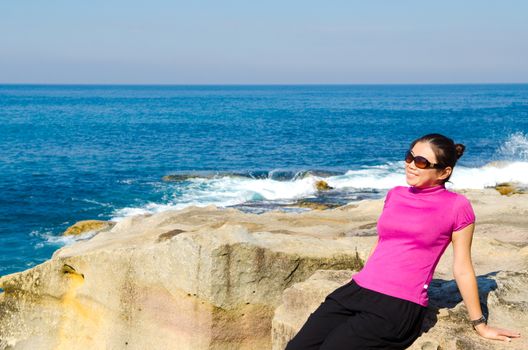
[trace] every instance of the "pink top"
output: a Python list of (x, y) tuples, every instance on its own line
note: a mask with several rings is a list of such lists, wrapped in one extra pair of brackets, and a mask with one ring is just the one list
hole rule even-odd
[(460, 230), (475, 221), (474, 211), (468, 199), (460, 194), (448, 191), (443, 184), (425, 188), (401, 186), (396, 186), (387, 193), (383, 210), (377, 224), (379, 238), (378, 245), (361, 271), (352, 276), (353, 280), (362, 287), (413, 302), (423, 306), (428, 306), (427, 289), (440, 258), (451, 240), (452, 232)]

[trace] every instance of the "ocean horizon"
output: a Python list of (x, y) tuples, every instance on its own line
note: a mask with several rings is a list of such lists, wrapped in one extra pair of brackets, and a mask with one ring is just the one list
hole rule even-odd
[[(270, 210), (303, 211), (295, 202), (303, 200), (341, 205), (371, 198), (382, 198), (388, 189), (405, 183), (403, 156), (411, 141), (427, 133), (441, 133), (466, 146), (466, 152), (459, 161), (447, 187), (451, 189), (481, 189), (505, 182), (528, 183), (528, 84), (369, 84), (347, 85), (336, 84), (268, 85), (125, 85), (5, 84), (0, 86), (0, 229), (0, 275), (25, 270), (50, 258), (53, 251), (66, 244), (89, 237), (63, 237), (60, 233), (77, 221), (91, 219), (118, 221), (126, 216), (214, 204), (219, 207), (233, 207), (258, 214)], [(323, 179), (334, 189), (318, 193), (314, 184)], [(163, 179), (167, 175), (175, 175), (170, 182)]]

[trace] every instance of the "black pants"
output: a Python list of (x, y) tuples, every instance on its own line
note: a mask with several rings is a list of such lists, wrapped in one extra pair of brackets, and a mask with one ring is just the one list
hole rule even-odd
[(311, 315), (295, 337), (288, 344), (285, 350), (299, 350), (318, 349), (322, 350), (355, 349), (405, 349), (411, 345), (420, 334), (422, 324), (427, 308), (412, 302), (373, 291), (360, 286), (352, 280), (328, 295), (322, 304)]

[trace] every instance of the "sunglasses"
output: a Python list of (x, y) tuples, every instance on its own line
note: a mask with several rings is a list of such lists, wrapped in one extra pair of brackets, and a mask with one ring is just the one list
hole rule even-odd
[(410, 163), (414, 161), (416, 167), (422, 169), (427, 169), (431, 168), (442, 169), (445, 167), (437, 163), (435, 164), (429, 162), (425, 157), (419, 156), (414, 156), (411, 150), (408, 150), (405, 157), (405, 161), (406, 163)]

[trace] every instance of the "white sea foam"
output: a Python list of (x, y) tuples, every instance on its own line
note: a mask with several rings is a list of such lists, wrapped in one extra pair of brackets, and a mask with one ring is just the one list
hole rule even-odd
[(256, 179), (240, 177), (233, 177), (225, 176), (225, 177), (209, 179), (199, 178), (189, 180), (190, 184), (185, 189), (182, 194), (173, 197), (165, 204), (151, 203), (139, 208), (131, 207), (124, 208), (116, 211), (112, 220), (118, 221), (127, 216), (141, 214), (161, 212), (162, 211), (179, 209), (193, 205), (196, 206), (206, 206), (212, 204), (221, 207), (231, 206), (251, 201), (259, 201), (266, 200), (270, 201), (281, 200), (293, 200), (308, 197), (316, 193), (315, 183), (319, 178), (311, 176), (300, 179), (289, 181), (280, 181), (269, 179)]
[(528, 135), (521, 132), (517, 132), (510, 135), (506, 141), (498, 148), (497, 153), (497, 157), (501, 159), (507, 160), (520, 161), (528, 161)]
[[(352, 169), (341, 175), (331, 176), (326, 178), (310, 175), (303, 177), (295, 177), (291, 180), (285, 181), (228, 176), (213, 178), (193, 178), (188, 181), (172, 186), (180, 186), (174, 193), (164, 196), (163, 203), (149, 203), (140, 207), (128, 207), (115, 211), (112, 220), (119, 220), (124, 217), (132, 215), (152, 213), (173, 209), (179, 209), (189, 206), (204, 206), (212, 204), (222, 207), (240, 204), (252, 201), (273, 201), (292, 202), (300, 198), (312, 197), (316, 195), (315, 183), (319, 180), (324, 180), (332, 187), (338, 190), (375, 190), (384, 191), (396, 186), (408, 186), (405, 179), (405, 165), (404, 160), (371, 166), (364, 166), (357, 169)], [(503, 182), (515, 182), (528, 186), (528, 136), (520, 131), (512, 134), (498, 147), (495, 153), (494, 160), (483, 166), (477, 167), (469, 167), (461, 165), (457, 165), (446, 187), (450, 189), (481, 189), (494, 186)], [(167, 184), (158, 183), (162, 187)]]
[[(460, 189), (482, 189), (486, 187), (491, 187), (503, 182), (515, 182), (528, 185), (528, 162), (492, 162), (482, 167), (474, 168), (466, 167), (459, 165), (456, 166), (450, 180), (446, 185), (447, 188)], [(385, 168), (375, 167), (358, 170), (350, 170), (344, 175), (326, 179), (329, 185), (338, 188), (350, 187), (357, 188), (387, 189), (397, 186), (408, 186), (405, 180), (404, 163), (405, 162), (394, 163)]]
[(35, 248), (38, 249), (44, 247), (45, 244), (52, 245), (62, 246), (69, 245), (73, 243), (78, 241), (87, 240), (93, 237), (96, 233), (96, 231), (88, 231), (78, 235), (69, 235), (65, 236), (61, 235), (59, 236), (55, 235), (51, 232), (45, 232), (33, 231), (29, 234), (32, 236), (40, 236), (44, 241), (39, 243), (35, 244)]
[[(315, 183), (319, 180), (324, 180), (332, 187), (338, 190), (386, 190), (396, 186), (408, 186), (405, 180), (404, 161), (372, 166), (366, 166), (359, 169), (349, 170), (344, 174), (325, 178), (314, 176), (309, 176), (288, 181), (280, 181), (269, 179), (255, 179), (240, 177), (225, 177), (209, 179), (201, 178), (191, 179), (184, 188), (179, 189), (177, 195), (166, 196), (167, 201), (163, 203), (149, 203), (141, 207), (128, 207), (115, 211), (112, 220), (118, 221), (127, 216), (179, 209), (190, 206), (204, 206), (212, 204), (223, 207), (240, 204), (250, 201), (288, 201), (292, 202), (298, 199), (314, 196), (316, 192)], [(468, 167), (457, 165), (454, 172), (446, 186), (451, 189), (481, 189), (494, 186), (499, 183), (506, 182), (517, 182), (528, 186), (528, 162), (520, 161), (495, 161), (481, 167)]]
[(524, 185), (528, 185), (528, 162), (493, 162), (479, 168), (472, 168), (456, 167), (451, 180), (456, 188), (479, 189), (487, 187), (492, 187), (500, 183), (507, 182), (516, 182)]
[[(117, 221), (129, 216), (181, 209), (190, 206), (202, 207), (212, 204), (223, 207), (257, 201), (262, 202), (271, 201), (275, 203), (287, 204), (301, 198), (314, 197), (317, 193), (315, 183), (319, 180), (325, 180), (329, 185), (337, 190), (355, 191), (374, 190), (382, 192), (398, 185), (408, 186), (405, 180), (405, 163), (400, 161), (370, 166), (364, 166), (357, 169), (352, 169), (341, 175), (325, 177), (309, 175), (302, 177), (295, 176), (292, 180), (286, 181), (235, 176), (226, 176), (214, 178), (192, 178), (185, 182), (168, 184), (163, 182), (153, 184), (159, 190), (166, 191), (161, 203), (150, 202), (136, 207), (126, 207), (114, 211), (112, 220)], [(518, 132), (511, 135), (498, 147), (493, 160), (484, 166), (472, 167), (457, 165), (446, 187), (452, 189), (481, 189), (494, 186), (503, 182), (516, 182), (528, 187), (528, 135)], [(77, 241), (91, 238), (95, 233), (90, 232), (77, 236), (56, 236), (50, 233), (37, 234), (42, 237), (44, 242), (36, 244), (36, 249), (46, 244), (67, 245)], [(85, 200), (98, 205), (109, 207), (109, 204)]]
[[(90, 199), (89, 199), (84, 198), (79, 200), (88, 203), (93, 204), (104, 207), (112, 207), (112, 204), (108, 203), (105, 203)], [(78, 198), (71, 198), (76, 200)]]
[(121, 180), (117, 180), (117, 183), (128, 184), (132, 184), (136, 182), (136, 180), (132, 179), (125, 179)]
[(344, 175), (333, 176), (325, 179), (331, 187), (338, 189), (348, 188), (361, 189), (386, 189), (391, 188), (397, 185), (403, 185), (405, 182), (405, 178), (403, 162), (389, 162), (383, 165), (371, 166), (366, 166), (359, 169), (347, 171)]

